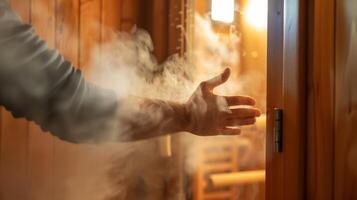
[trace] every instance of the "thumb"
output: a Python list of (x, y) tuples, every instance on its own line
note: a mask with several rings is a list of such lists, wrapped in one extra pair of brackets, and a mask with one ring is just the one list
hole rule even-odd
[(224, 71), (224, 72), (217, 76), (207, 81), (206, 82), (207, 87), (209, 90), (213, 90), (216, 87), (226, 82), (228, 79), (230, 75), (230, 69), (228, 68), (227, 67)]

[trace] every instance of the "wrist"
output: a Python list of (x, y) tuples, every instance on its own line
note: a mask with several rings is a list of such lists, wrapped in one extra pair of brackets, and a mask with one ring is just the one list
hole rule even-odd
[(188, 104), (174, 103), (173, 102), (172, 106), (175, 112), (176, 120), (177, 125), (178, 123), (177, 130), (178, 128), (177, 132), (190, 132), (190, 123), (191, 119), (189, 109), (187, 105)]

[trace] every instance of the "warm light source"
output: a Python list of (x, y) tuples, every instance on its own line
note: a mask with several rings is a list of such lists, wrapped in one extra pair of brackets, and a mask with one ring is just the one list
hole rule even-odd
[(268, 5), (267, 1), (269, 0), (249, 0), (247, 7), (245, 11), (245, 16), (248, 23), (255, 27), (259, 29), (265, 29), (267, 26), (267, 17)]
[(212, 20), (218, 21), (226, 23), (232, 23), (234, 20), (234, 9), (235, 3), (234, 5), (234, 0), (212, 0), (211, 5), (211, 16)]

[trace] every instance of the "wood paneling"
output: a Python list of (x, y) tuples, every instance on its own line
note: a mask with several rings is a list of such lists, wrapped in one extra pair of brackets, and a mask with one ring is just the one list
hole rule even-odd
[(334, 164), (335, 172), (334, 181), (335, 185), (334, 196), (336, 200), (341, 199), (348, 200), (357, 199), (357, 127), (357, 55), (357, 0), (342, 0), (340, 1), (336, 1), (336, 23), (335, 27), (336, 35), (335, 62), (336, 66), (335, 77), (335, 145)]
[(115, 31), (122, 30), (121, 21), (122, 23), (122, 4), (123, 0), (102, 0), (101, 25), (101, 41), (103, 42), (107, 41), (110, 37), (112, 31)]
[[(55, 43), (57, 48), (68, 61), (69, 59), (76, 68), (79, 64), (79, 12), (80, 11), (79, 0), (56, 0), (55, 10), (56, 16), (56, 39)], [(78, 162), (77, 157), (77, 153), (75, 145), (62, 141), (56, 138), (54, 144), (54, 199), (58, 200), (67, 199), (71, 199), (70, 194), (72, 188), (73, 181), (76, 177), (78, 172), (77, 166)]]
[(334, 148), (334, 69), (334, 9), (335, 0), (324, 0), (322, 1), (309, 1), (310, 10), (309, 11), (309, 48), (308, 87), (308, 161), (308, 170), (307, 197), (311, 200), (333, 200), (333, 166), (334, 158), (333, 154)]
[[(39, 200), (52, 199), (54, 184), (53, 174), (54, 172), (54, 158), (53, 154), (54, 146), (54, 138), (48, 133), (44, 133), (35, 123), (30, 123), (29, 128), (29, 145), (28, 152), (29, 160), (28, 164), (29, 180), (28, 186), (29, 190), (28, 195), (29, 199), (37, 199)], [(31, 0), (31, 12), (32, 24), (36, 29), (37, 33), (47, 42), (50, 48), (55, 48), (55, 4), (53, 0)]]
[[(180, 12), (184, 5), (182, 0), (173, 0), (169, 2), (162, 0), (146, 0), (145, 2), (137, 0), (11, 0), (11, 4), (17, 13), (21, 15), (24, 22), (32, 24), (42, 38), (46, 40), (51, 48), (56, 48), (69, 60), (86, 74), (87, 68), (93, 48), (99, 43), (108, 41), (113, 33), (120, 30), (129, 31), (135, 23), (140, 27), (148, 28), (153, 37), (156, 48), (155, 52), (161, 60), (165, 60), (168, 51), (177, 53), (179, 44), (183, 45), (183, 39), (180, 44), (176, 39), (183, 34), (174, 22), (169, 29), (168, 21), (173, 20), (179, 24), (184, 20), (183, 15), (175, 12)], [(89, 187), (91, 173), (101, 167), (100, 160), (103, 156), (108, 156), (105, 151), (107, 149), (88, 145), (75, 145), (62, 141), (48, 133), (43, 133), (38, 126), (21, 119), (13, 119), (9, 113), (2, 110), (0, 118), (0, 157), (1, 161), (0, 166), (1, 179), (0, 200), (25, 200), (29, 199), (40, 200), (65, 200), (89, 199), (98, 199), (95, 195), (91, 195), (96, 191)], [(165, 186), (167, 196), (178, 196), (177, 191), (182, 192), (182, 180), (177, 180), (177, 176), (172, 175), (165, 180), (173, 187)], [(177, 162), (163, 161), (168, 166), (176, 166)], [(171, 17), (167, 17), (169, 12)], [(173, 35), (168, 36), (168, 32)]]
[(80, 46), (79, 47), (80, 56), (79, 61), (79, 65), (82, 71), (85, 73), (91, 58), (91, 54), (93, 49), (100, 44), (101, 40), (101, 36), (102, 32), (101, 31), (102, 3), (102, 0), (80, 0), (80, 23), (79, 32), (80, 30), (79, 42)]
[[(2, 118), (1, 153), (1, 180), (0, 199), (21, 200), (27, 198), (28, 171), (27, 167), (28, 161), (28, 154), (27, 150), (28, 144), (28, 122), (22, 119), (18, 120), (14, 119), (10, 113), (3, 111), (2, 114)], [(30, 0), (11, 0), (10, 3), (12, 8), (16, 9), (23, 20), (24, 21), (29, 23), (31, 21), (30, 10)]]

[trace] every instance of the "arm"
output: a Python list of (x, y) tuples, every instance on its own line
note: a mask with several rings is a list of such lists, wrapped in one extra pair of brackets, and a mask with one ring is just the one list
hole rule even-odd
[(8, 7), (4, 2), (0, 0), (0, 9), (5, 12), (0, 17), (0, 104), (13, 113), (14, 117), (24, 117), (35, 122), (61, 139), (72, 142), (88, 142), (129, 141), (150, 138), (176, 132), (187, 131), (199, 135), (234, 134), (240, 133), (237, 125), (242, 125), (254, 123), (254, 117), (260, 114), (258, 110), (251, 108), (231, 109), (227, 107), (234, 105), (254, 105), (254, 100), (248, 97), (219, 97), (212, 93), (213, 88), (225, 82), (229, 76), (229, 69), (214, 79), (204, 82), (199, 86), (188, 102), (184, 104), (132, 97), (118, 100), (113, 91), (103, 89), (85, 81), (80, 71), (76, 69), (55, 50), (49, 49), (44, 41), (37, 36), (31, 26), (22, 24), (18, 18)]
[(105, 140), (112, 128), (117, 106), (117, 98), (114, 92), (96, 86), (85, 81), (80, 71), (76, 69), (60, 55), (58, 51), (49, 49), (46, 43), (37, 36), (31, 26), (23, 24), (13, 11), (10, 9), (5, 1), (0, 0), (0, 103), (16, 117), (24, 117), (39, 124), (45, 130), (50, 131), (59, 138), (72, 142), (89, 142)]

